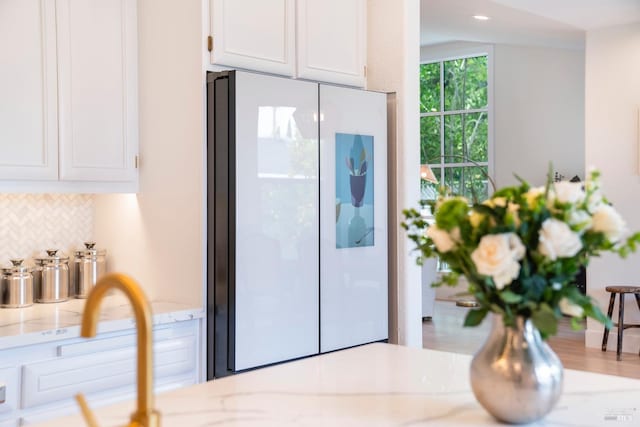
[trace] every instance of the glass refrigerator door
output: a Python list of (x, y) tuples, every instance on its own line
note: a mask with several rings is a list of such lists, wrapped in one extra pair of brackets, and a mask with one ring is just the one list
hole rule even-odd
[(319, 239), (318, 126), (317, 122), (318, 84), (236, 71), (235, 109), (236, 245), (235, 284), (235, 371), (318, 353), (319, 349)]
[(321, 209), (321, 352), (387, 339), (388, 333), (387, 176), (387, 109), (386, 94), (332, 86), (320, 85)]

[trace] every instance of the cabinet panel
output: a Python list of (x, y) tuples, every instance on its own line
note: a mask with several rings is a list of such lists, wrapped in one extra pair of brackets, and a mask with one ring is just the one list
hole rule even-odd
[(3, 0), (0, 5), (0, 179), (22, 179), (53, 180), (57, 179), (58, 164), (57, 149), (58, 142), (56, 61), (55, 4), (53, 0)]
[(385, 94), (340, 87), (320, 85), (320, 174), (321, 178), (320, 197), (321, 234), (320, 257), (320, 315), (321, 321), (320, 332), (321, 353), (388, 338), (388, 260), (387, 237), (388, 230), (387, 213), (387, 103)]
[(295, 36), (295, 0), (211, 0), (211, 21), (213, 41), (213, 50), (210, 57), (212, 63), (290, 76), (294, 76), (295, 66), (294, 58), (295, 50), (294, 40)]
[(9, 367), (7, 368), (0, 368), (0, 420), (4, 420), (13, 417), (13, 412), (17, 410), (18, 406), (18, 395), (19, 391), (18, 380), (18, 368), (14, 367)]
[(60, 138), (60, 176), (61, 180), (84, 181), (131, 181), (136, 179), (135, 158), (137, 151), (137, 45), (136, 0), (57, 0), (59, 94)]
[[(70, 398), (80, 391), (87, 394), (134, 384), (136, 379), (135, 348), (127, 348), (119, 351), (100, 352), (71, 358), (60, 358), (49, 361), (24, 365), (23, 372), (22, 407), (26, 408)], [(154, 345), (154, 368), (157, 382), (163, 378), (176, 376), (194, 371), (195, 365), (195, 338), (191, 336), (174, 340), (159, 342)]]
[(365, 83), (366, 20), (366, 0), (297, 0), (297, 77), (362, 87)]

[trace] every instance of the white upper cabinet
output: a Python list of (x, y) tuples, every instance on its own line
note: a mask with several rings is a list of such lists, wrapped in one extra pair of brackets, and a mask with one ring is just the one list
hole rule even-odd
[(130, 181), (136, 178), (135, 158), (137, 151), (137, 62), (136, 0), (58, 0), (57, 4), (60, 142), (60, 179), (75, 181)]
[(295, 66), (295, 0), (211, 0), (211, 34), (213, 38), (213, 48), (211, 54), (211, 63), (254, 70), (289, 76), (294, 76)]
[(1, 0), (0, 5), (0, 179), (56, 180), (58, 164), (57, 150), (58, 140), (56, 50), (55, 46), (56, 38), (54, 0)]
[(365, 86), (366, 42), (366, 0), (297, 0), (297, 75), (301, 78), (337, 83), (361, 87)]
[(301, 78), (361, 87), (365, 87), (366, 41), (366, 0), (210, 0), (211, 30), (212, 42), (210, 46), (212, 64)]
[(136, 0), (0, 0), (0, 191), (40, 192), (44, 191), (87, 192), (137, 191), (136, 157), (138, 148), (137, 79), (137, 35)]

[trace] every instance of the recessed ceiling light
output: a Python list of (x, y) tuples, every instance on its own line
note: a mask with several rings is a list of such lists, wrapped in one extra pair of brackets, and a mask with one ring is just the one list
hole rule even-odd
[(491, 19), (487, 16), (481, 15), (474, 15), (473, 18), (477, 19), (475, 20), (480, 20), (485, 21)]

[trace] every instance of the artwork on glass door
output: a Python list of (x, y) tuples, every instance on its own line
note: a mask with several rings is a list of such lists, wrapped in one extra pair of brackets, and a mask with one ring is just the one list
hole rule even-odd
[(373, 136), (356, 134), (336, 133), (335, 140), (336, 172), (336, 248), (346, 248), (374, 246), (374, 199)]

